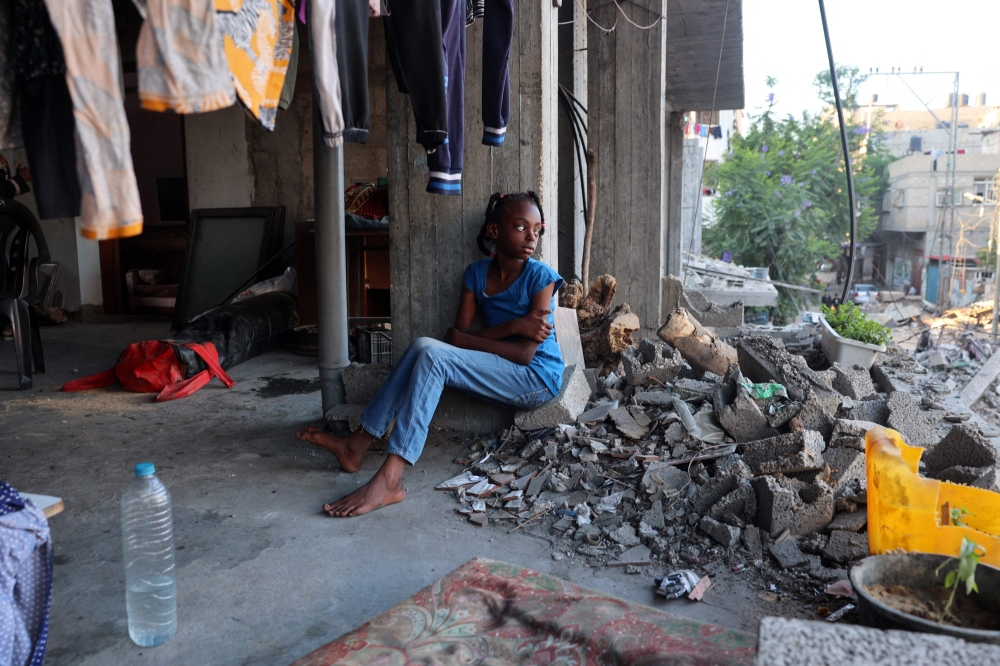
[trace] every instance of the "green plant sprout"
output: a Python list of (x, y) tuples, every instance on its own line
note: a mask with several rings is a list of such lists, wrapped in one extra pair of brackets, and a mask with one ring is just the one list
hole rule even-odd
[(950, 510), (951, 520), (952, 524), (956, 526), (967, 526), (964, 520), (965, 515), (975, 517), (975, 514), (971, 513), (966, 508), (962, 507), (960, 508), (953, 508)]
[[(953, 603), (956, 592), (960, 584), (964, 583), (966, 596), (979, 590), (974, 578), (976, 568), (980, 560), (985, 554), (985, 549), (968, 539), (963, 537), (958, 558), (959, 563), (957, 568), (949, 572), (945, 578), (944, 587), (951, 590), (951, 594), (938, 622), (942, 623), (949, 612)], [(938, 575), (943, 567), (956, 558), (950, 557), (935, 570), (935, 575)]]
[(821, 306), (822, 313), (830, 327), (842, 337), (873, 345), (886, 345), (892, 338), (890, 330), (868, 317), (852, 302), (848, 301), (840, 305), (835, 309), (825, 306)]

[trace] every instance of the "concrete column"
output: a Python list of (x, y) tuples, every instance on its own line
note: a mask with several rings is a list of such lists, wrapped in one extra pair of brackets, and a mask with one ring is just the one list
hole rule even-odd
[[(610, 273), (618, 279), (617, 302), (628, 302), (640, 319), (645, 333), (655, 330), (660, 322), (660, 283), (666, 267), (678, 255), (680, 243), (680, 214), (676, 236), (667, 232), (669, 193), (672, 188), (674, 148), (670, 135), (677, 122), (670, 119), (671, 108), (666, 99), (666, 24), (664, 19), (651, 29), (641, 30), (619, 19), (617, 5), (610, 3), (597, 6), (591, 15), (596, 23), (609, 28), (617, 22), (617, 28), (609, 33), (588, 21), (588, 114), (589, 146), (597, 156), (598, 190), (590, 276)], [(666, 0), (639, 0), (639, 6), (629, 4), (622, 7), (639, 24), (649, 24), (650, 15), (666, 15)], [(682, 150), (677, 150), (678, 172)]]
[(89, 306), (101, 306), (103, 302), (102, 281), (98, 241), (84, 239), (80, 233), (81, 219), (75, 217), (76, 256), (78, 271), (81, 309), (85, 309)]
[(184, 119), (186, 166), (189, 203), (190, 210), (203, 208), (248, 207), (253, 205), (253, 181), (245, 125), (244, 112), (240, 104), (228, 108), (208, 113), (186, 115)]

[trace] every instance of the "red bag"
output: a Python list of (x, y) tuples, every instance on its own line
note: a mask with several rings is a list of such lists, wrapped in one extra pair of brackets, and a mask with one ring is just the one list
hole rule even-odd
[(63, 392), (74, 392), (107, 386), (119, 381), (126, 390), (134, 392), (157, 393), (156, 403), (189, 396), (210, 382), (213, 377), (218, 377), (228, 389), (235, 383), (220, 366), (217, 350), (212, 342), (201, 343), (191, 342), (182, 345), (193, 350), (209, 368), (189, 378), (184, 380), (182, 366), (172, 343), (161, 341), (145, 341), (128, 345), (114, 369), (67, 383), (63, 387)]

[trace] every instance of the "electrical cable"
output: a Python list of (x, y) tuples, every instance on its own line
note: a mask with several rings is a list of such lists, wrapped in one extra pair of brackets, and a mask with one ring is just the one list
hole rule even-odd
[(582, 205), (584, 217), (586, 218), (588, 207), (583, 164), (582, 152), (585, 153), (586, 149), (582, 136), (585, 136), (585, 128), (581, 131), (577, 124), (577, 119), (573, 112), (572, 104), (569, 99), (569, 95), (561, 85), (560, 87), (560, 100), (566, 111), (569, 119), (573, 136), (574, 151), (581, 182)]
[(841, 99), (839, 93), (835, 62), (832, 49), (828, 25), (826, 16), (824, 0), (818, 0), (830, 70), (833, 91), (838, 118), (847, 179), (848, 198), (850, 217), (850, 239), (849, 263), (841, 301), (846, 302), (854, 276), (855, 268), (854, 264), (856, 247), (857, 221), (853, 175), (853, 170)]

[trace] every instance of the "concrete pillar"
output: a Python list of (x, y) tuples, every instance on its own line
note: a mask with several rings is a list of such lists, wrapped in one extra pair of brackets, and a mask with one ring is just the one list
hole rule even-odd
[[(585, 212), (583, 208), (583, 198), (586, 188), (586, 169), (585, 156), (574, 143), (574, 128), (570, 113), (579, 114), (586, 126), (587, 113), (585, 109), (575, 108), (570, 112), (560, 99), (558, 121), (559, 161), (558, 165), (559, 185), (560, 256), (558, 269), (563, 278), (580, 277), (582, 273), (582, 258), (585, 229)], [(586, 107), (587, 101), (587, 22), (585, 16), (586, 7), (584, 0), (563, 2), (559, 10), (559, 83), (564, 86)], [(581, 126), (579, 140), (586, 146), (586, 130)]]
[[(680, 127), (666, 99), (666, 22), (662, 20), (649, 30), (641, 30), (619, 18), (617, 5), (611, 3), (598, 5), (591, 14), (595, 22), (608, 28), (617, 22), (617, 28), (609, 33), (590, 22), (588, 29), (588, 111), (589, 147), (597, 153), (598, 192), (590, 276), (610, 273), (618, 279), (617, 302), (629, 302), (647, 334), (660, 324), (660, 283), (666, 267), (676, 262), (680, 246), (680, 205), (677, 201), (677, 233), (668, 233), (667, 220), (672, 208), (669, 194), (680, 177), (681, 150), (672, 136)], [(667, 0), (641, 0), (621, 7), (639, 24), (650, 24), (650, 15), (666, 15)]]
[(407, 96), (400, 94), (390, 69), (387, 76), (388, 170), (389, 175), (393, 348), (396, 359), (413, 339), (422, 336), (441, 337), (453, 323), (460, 296), (464, 268), (472, 261), (482, 258), (475, 241), (483, 221), (487, 202), (492, 192), (536, 190), (546, 211), (546, 228), (538, 258), (556, 267), (559, 254), (559, 225), (557, 189), (557, 9), (552, 2), (520, 2), (515, 5), (514, 39), (510, 57), (511, 115), (504, 146), (492, 148), (482, 145), (481, 92), (481, 67), (482, 21), (477, 21), (467, 31), (465, 152), (462, 196), (444, 196), (425, 193), (428, 174), (426, 152), (415, 140), (415, 125)]

